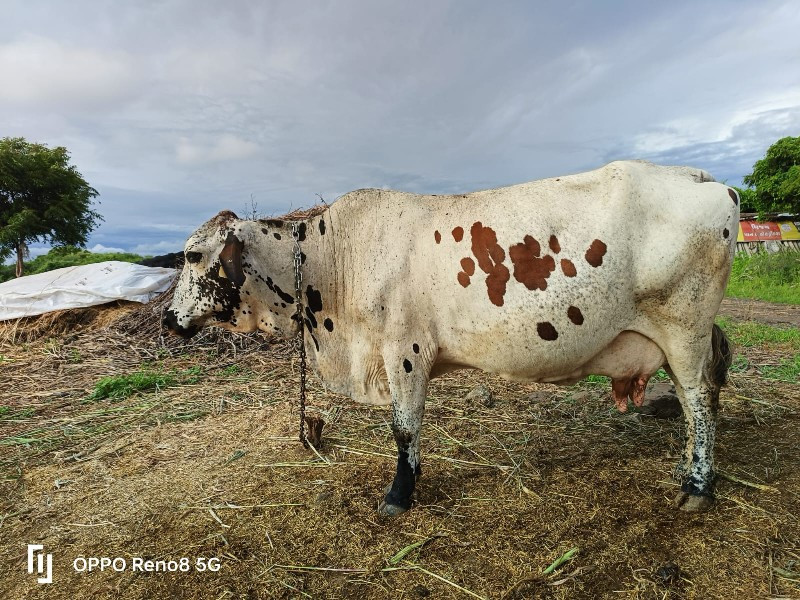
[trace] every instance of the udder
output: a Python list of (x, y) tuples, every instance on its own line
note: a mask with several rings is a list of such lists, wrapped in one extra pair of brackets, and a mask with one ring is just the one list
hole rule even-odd
[(591, 374), (609, 376), (612, 380), (612, 397), (618, 410), (624, 413), (627, 409), (628, 399), (632, 400), (637, 407), (642, 405), (647, 384), (651, 376), (666, 363), (666, 357), (660, 348), (649, 338), (633, 331), (623, 331), (612, 342), (573, 373), (570, 379), (581, 379)]

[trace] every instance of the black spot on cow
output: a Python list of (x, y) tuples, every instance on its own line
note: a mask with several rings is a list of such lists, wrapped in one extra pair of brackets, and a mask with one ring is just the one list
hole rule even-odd
[(276, 240), (281, 240), (282, 238), (282, 237), (279, 232), (274, 232), (273, 235)]
[(281, 220), (272, 219), (269, 219), (261, 221), (270, 227), (274, 227), (281, 228), (284, 226), (284, 222)]
[(306, 321), (309, 325), (309, 330), (318, 326), (316, 318), (314, 314), (311, 310), (309, 306), (306, 306), (305, 311), (306, 317), (307, 317)]
[(293, 304), (295, 301), (294, 297), (286, 293), (276, 284), (272, 280), (270, 276), (265, 279), (259, 275), (258, 278), (266, 284), (268, 288), (279, 296), (281, 300), (288, 304)]
[(558, 333), (555, 328), (551, 323), (547, 322), (538, 322), (537, 325), (537, 331), (539, 336), (544, 340), (549, 341), (555, 341), (558, 337)]
[(735, 190), (728, 188), (728, 193), (735, 205), (739, 205), (739, 199), (737, 194)]
[(262, 228), (261, 230), (264, 235), (268, 235), (269, 234), (269, 230), (266, 228)]
[(298, 227), (297, 235), (297, 239), (300, 243), (306, 239), (306, 224), (304, 223), (300, 223)]
[(310, 331), (317, 328), (318, 324), (315, 313), (321, 312), (323, 306), (322, 302), (321, 293), (310, 285), (308, 285), (306, 289), (306, 301), (307, 299), (305, 310), (306, 317), (305, 321)]
[(404, 370), (409, 374), (412, 370), (412, 366), (411, 362), (407, 359), (404, 359), (403, 364)]
[(724, 227), (723, 232), (723, 238), (727, 239), (729, 237), (730, 233), (728, 229)]
[(568, 318), (576, 325), (582, 325), (584, 321), (584, 318), (579, 308), (574, 306), (570, 306), (567, 312)]
[(418, 344), (416, 343), (415, 342), (412, 346), (412, 348), (415, 354), (419, 354), (420, 349)]
[(330, 318), (326, 318), (323, 323), (324, 326), (327, 331), (332, 332), (334, 328), (334, 326), (333, 322)]
[(323, 307), (321, 295), (320, 291), (316, 290), (310, 285), (308, 285), (306, 291), (307, 303), (311, 310), (315, 312), (321, 311)]
[(305, 253), (302, 252), (300, 253), (301, 265), (305, 263), (307, 258)]
[(325, 219), (320, 219), (319, 226), (319, 231), (321, 235), (324, 235), (326, 230), (326, 226), (324, 220)]
[(219, 275), (220, 267), (219, 261), (215, 261), (205, 276), (197, 279), (196, 283), (198, 287), (200, 297), (214, 300), (209, 305), (220, 305), (220, 309), (214, 311), (214, 317), (221, 322), (233, 322), (234, 313), (239, 307), (241, 303), (240, 289), (230, 279)]

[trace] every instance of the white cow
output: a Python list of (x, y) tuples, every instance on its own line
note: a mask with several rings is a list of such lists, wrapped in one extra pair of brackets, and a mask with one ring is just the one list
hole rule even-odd
[[(726, 339), (713, 322), (723, 296), (732, 263), (739, 212), (737, 194), (701, 170), (683, 167), (664, 167), (638, 162), (615, 162), (595, 171), (462, 195), (430, 196), (373, 189), (347, 193), (322, 213), (298, 223), (301, 248), (307, 351), (313, 366), (329, 388), (364, 403), (392, 404), (392, 425), (398, 448), (397, 474), (379, 510), (392, 516), (408, 509), (420, 467), (419, 437), (429, 379), (452, 369), (474, 368), (529, 382), (573, 383), (591, 373), (612, 377), (612, 396), (621, 411), (630, 399), (640, 404), (648, 378), (663, 365), (674, 380), (687, 422), (688, 436), (678, 472), (683, 484), (676, 503), (685, 511), (707, 510), (714, 490), (713, 450), (718, 396), (731, 360)], [(291, 224), (280, 220), (246, 221), (225, 210), (206, 223), (185, 243), (186, 262), (164, 324), (186, 337), (209, 323), (243, 331), (261, 330), (287, 337), (297, 334)]]

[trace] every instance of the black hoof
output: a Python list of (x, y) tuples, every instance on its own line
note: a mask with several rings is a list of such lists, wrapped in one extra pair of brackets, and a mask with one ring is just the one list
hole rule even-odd
[(408, 509), (394, 504), (390, 504), (384, 501), (382, 501), (379, 506), (378, 509), (379, 514), (390, 517), (395, 517), (400, 515), (407, 511)]

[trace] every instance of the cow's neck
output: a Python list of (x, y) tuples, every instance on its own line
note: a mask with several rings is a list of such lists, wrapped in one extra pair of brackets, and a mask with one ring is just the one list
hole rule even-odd
[[(255, 273), (252, 294), (258, 299), (255, 318), (261, 325), (265, 321), (277, 324), (278, 332), (288, 337), (296, 331), (296, 306), (293, 300), (296, 296), (293, 259), (293, 225), (297, 225), (302, 262), (301, 300), (303, 312), (305, 345), (310, 363), (331, 388), (347, 393), (337, 381), (350, 372), (349, 355), (346, 350), (351, 328), (345, 323), (350, 289), (345, 277), (353, 261), (350, 255), (349, 232), (331, 214), (330, 210), (315, 217), (298, 222), (271, 220), (247, 222), (247, 236), (251, 241), (253, 251), (252, 262)], [(260, 326), (268, 332), (272, 328)], [(287, 301), (287, 295), (291, 295), (292, 301)]]

